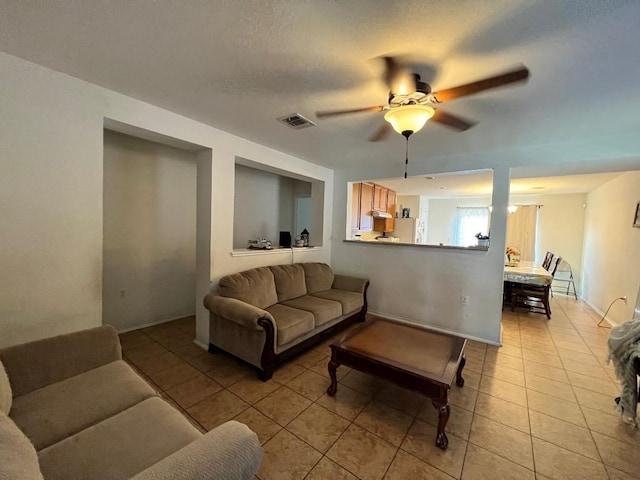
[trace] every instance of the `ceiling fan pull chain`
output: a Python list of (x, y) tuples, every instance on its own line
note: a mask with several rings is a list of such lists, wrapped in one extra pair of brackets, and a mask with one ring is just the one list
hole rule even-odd
[(406, 147), (405, 166), (405, 170), (404, 177), (406, 180), (407, 176), (408, 160), (408, 152), (409, 136), (406, 136)]

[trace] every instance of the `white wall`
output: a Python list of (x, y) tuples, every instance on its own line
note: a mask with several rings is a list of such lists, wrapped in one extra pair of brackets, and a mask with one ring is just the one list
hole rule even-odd
[[(354, 274), (370, 279), (369, 297), (369, 308), (371, 312), (394, 318), (496, 343), (500, 342), (500, 330), (506, 221), (506, 212), (504, 216), (493, 215), (491, 229), (495, 237), (488, 251), (478, 251), (422, 246), (407, 246), (369, 242), (363, 243), (341, 242), (339, 237), (333, 244), (333, 264), (336, 271)], [(345, 232), (347, 224), (345, 205), (349, 205), (347, 182), (362, 179), (362, 173), (352, 169), (336, 170), (334, 200), (335, 210), (333, 232)], [(509, 183), (509, 168), (497, 165), (494, 172), (495, 186), (491, 204), (506, 211)], [(367, 178), (391, 178), (395, 164), (377, 170), (368, 170)], [(468, 295), (470, 300), (468, 307), (461, 305), (461, 295)], [(438, 173), (438, 170), (427, 171), (423, 174)]]
[(103, 323), (112, 325), (119, 330), (132, 329), (147, 324), (183, 317), (194, 313), (196, 305), (195, 287), (196, 257), (196, 158), (195, 153), (105, 130), (104, 138), (103, 283), (102, 287)]
[(420, 213), (420, 196), (416, 195), (397, 195), (396, 199), (397, 211), (399, 216), (402, 216), (402, 208), (410, 208), (410, 217), (418, 217)]
[(582, 286), (584, 299), (603, 313), (615, 298), (626, 295), (628, 299), (627, 305), (620, 301), (614, 303), (607, 317), (618, 324), (631, 319), (640, 284), (640, 228), (632, 228), (632, 222), (637, 202), (640, 201), (640, 172), (626, 172), (587, 194), (585, 223), (583, 277)]
[[(333, 187), (333, 171), (254, 143), (168, 111), (0, 52), (0, 112), (0, 203), (2, 207), (0, 222), (2, 245), (0, 252), (0, 347), (95, 326), (102, 324), (102, 251), (103, 129), (105, 118), (211, 149), (211, 266), (210, 279), (214, 285), (221, 276), (248, 268), (291, 261), (291, 255), (272, 254), (232, 256), (233, 241), (234, 168), (236, 156), (324, 182), (324, 228), (316, 229), (323, 238), (323, 247), (296, 252), (294, 261), (331, 261), (331, 226)], [(199, 312), (197, 322), (197, 341), (208, 343), (208, 326), (206, 318)]]
[[(572, 268), (576, 289), (580, 296), (580, 280), (582, 276), (583, 243), (584, 233), (585, 209), (586, 194), (559, 194), (557, 195), (539, 195), (527, 204), (543, 205), (538, 211), (538, 218), (535, 259), (537, 263), (541, 265), (547, 251), (551, 251), (557, 256), (561, 256)], [(554, 285), (554, 290), (560, 290), (566, 288), (567, 284), (559, 282)], [(520, 204), (520, 198), (516, 197), (512, 200), (515, 205)], [(559, 271), (558, 277), (562, 276), (567, 279), (568, 275)], [(566, 269), (566, 265), (561, 265), (561, 269)]]
[[(455, 230), (455, 221), (457, 213), (457, 208), (461, 206), (474, 207), (485, 207), (491, 204), (491, 196), (484, 197), (453, 198), (447, 199), (431, 199), (429, 203), (428, 231), (427, 242), (429, 244), (437, 245), (441, 243), (445, 245), (452, 245), (456, 242), (454, 236)], [(488, 232), (481, 232), (486, 235)]]

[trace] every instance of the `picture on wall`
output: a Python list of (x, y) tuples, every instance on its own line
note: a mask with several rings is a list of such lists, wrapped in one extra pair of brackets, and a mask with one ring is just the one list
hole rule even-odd
[(633, 227), (640, 228), (640, 201), (639, 201), (636, 206), (634, 220)]

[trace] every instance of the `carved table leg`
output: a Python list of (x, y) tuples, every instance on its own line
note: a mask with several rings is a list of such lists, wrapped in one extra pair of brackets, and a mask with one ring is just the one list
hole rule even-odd
[(464, 380), (462, 376), (462, 371), (466, 363), (466, 359), (464, 355), (463, 354), (460, 363), (456, 372), (456, 385), (461, 388), (464, 384)]
[(340, 364), (331, 360), (330, 360), (328, 364), (328, 372), (331, 379), (331, 383), (327, 390), (327, 394), (330, 396), (334, 396), (337, 391), (337, 381), (336, 372), (337, 368)]
[(447, 424), (450, 414), (450, 407), (448, 403), (444, 403), (444, 404), (437, 400), (433, 400), (433, 406), (439, 411), (439, 416), (436, 439), (436, 446), (443, 450), (446, 450), (448, 446), (448, 439), (445, 432), (445, 428)]

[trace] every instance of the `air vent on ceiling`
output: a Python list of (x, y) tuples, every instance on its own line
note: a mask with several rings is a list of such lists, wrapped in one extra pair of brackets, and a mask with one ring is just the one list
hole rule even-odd
[(286, 124), (292, 128), (296, 129), (300, 129), (309, 127), (317, 125), (315, 123), (301, 115), (296, 113), (290, 115), (278, 118), (277, 120)]

